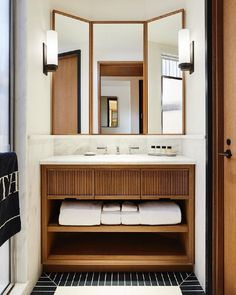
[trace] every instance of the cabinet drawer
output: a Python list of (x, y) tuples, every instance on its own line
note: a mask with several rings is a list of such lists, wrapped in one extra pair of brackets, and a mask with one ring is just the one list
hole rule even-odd
[(189, 169), (143, 169), (142, 172), (142, 198), (146, 198), (154, 196), (189, 196)]
[(47, 194), (53, 196), (53, 195), (62, 196), (72, 196), (70, 197), (76, 196), (80, 197), (87, 196), (89, 197), (94, 196), (94, 173), (92, 169), (47, 169)]
[(136, 199), (140, 199), (140, 195), (141, 191), (140, 186), (140, 174), (141, 174), (139, 169), (100, 169), (95, 171), (95, 199), (101, 199), (107, 196), (118, 199), (129, 199), (133, 198)]

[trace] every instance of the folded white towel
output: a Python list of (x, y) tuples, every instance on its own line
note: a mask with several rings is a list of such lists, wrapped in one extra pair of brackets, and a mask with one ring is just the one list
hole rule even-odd
[(173, 202), (155, 201), (157, 202), (144, 202), (140, 204), (139, 205), (140, 219), (140, 223), (143, 225), (164, 225), (177, 224), (181, 223), (181, 211), (180, 206)]
[(122, 212), (121, 215), (121, 223), (124, 225), (139, 225), (140, 223), (140, 214), (137, 210), (137, 212)]
[(112, 202), (114, 203), (105, 203), (103, 206), (103, 211), (106, 212), (113, 212), (120, 211), (120, 204), (118, 203)]
[(105, 225), (120, 225), (121, 223), (121, 213), (120, 211), (112, 212), (106, 212), (102, 211), (101, 218), (101, 223)]
[(122, 203), (122, 207), (121, 211), (124, 212), (137, 212), (138, 210), (138, 208), (136, 204), (131, 202), (125, 201), (127, 202)]
[(100, 225), (101, 220), (101, 216), (102, 204), (101, 202), (73, 201), (63, 201), (61, 205), (59, 217), (59, 224), (62, 225), (88, 226)]

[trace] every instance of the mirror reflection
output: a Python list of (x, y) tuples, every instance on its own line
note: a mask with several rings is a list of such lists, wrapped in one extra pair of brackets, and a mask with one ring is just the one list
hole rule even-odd
[[(93, 89), (93, 120), (94, 124), (93, 129), (94, 134), (140, 134), (140, 124), (139, 119), (140, 115), (139, 102), (140, 98), (139, 91), (139, 80), (143, 80), (143, 24), (124, 23), (112, 24), (99, 24), (95, 23), (93, 31), (94, 38), (93, 41), (93, 70), (94, 74)], [(118, 127), (104, 127), (100, 114), (105, 110), (101, 107), (101, 101), (103, 96), (114, 97), (118, 97)]]
[(110, 97), (102, 96), (101, 99), (101, 120), (102, 128), (117, 128), (118, 126), (118, 98), (116, 97)]
[(101, 78), (101, 99), (100, 106), (101, 112), (99, 127), (100, 125), (100, 134), (138, 134), (142, 132), (141, 128), (142, 124), (142, 106), (140, 109), (140, 104), (142, 105), (142, 91), (143, 93), (142, 84), (142, 77), (119, 76), (121, 77), (113, 76), (114, 77), (108, 76)]
[(182, 13), (178, 13), (164, 18), (158, 19), (148, 23), (148, 134), (183, 134), (183, 82), (182, 73), (178, 67), (178, 32), (182, 27)]
[(55, 29), (58, 33), (59, 50), (58, 69), (55, 73), (53, 79), (53, 118), (52, 122), (53, 128), (53, 134), (76, 134), (80, 133), (85, 134), (89, 133), (89, 23), (81, 20), (69, 17), (56, 13), (55, 16)]
[[(126, 22), (91, 22), (59, 12), (55, 12), (55, 29), (58, 33), (59, 43), (59, 56), (58, 69), (53, 76), (52, 118), (53, 134), (103, 134), (184, 134), (184, 118), (185, 114), (184, 105), (183, 76), (178, 67), (178, 31), (182, 28), (183, 10), (164, 17), (159, 17), (147, 22), (147, 35), (144, 34), (144, 23)], [(147, 53), (143, 52), (146, 47)]]

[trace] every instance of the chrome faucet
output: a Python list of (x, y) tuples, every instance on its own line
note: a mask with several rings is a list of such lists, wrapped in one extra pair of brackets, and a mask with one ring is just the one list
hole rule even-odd
[(137, 146), (130, 146), (129, 149), (129, 154), (132, 154), (132, 151), (135, 150), (139, 150), (139, 147)]
[(107, 149), (108, 151), (107, 146), (99, 146), (98, 145), (97, 150), (103, 150), (105, 155), (106, 153), (107, 155)]

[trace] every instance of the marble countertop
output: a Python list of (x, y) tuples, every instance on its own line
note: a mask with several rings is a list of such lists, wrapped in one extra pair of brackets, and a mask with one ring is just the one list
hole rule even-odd
[(163, 164), (168, 165), (195, 164), (196, 162), (192, 159), (182, 156), (169, 157), (165, 156), (152, 156), (145, 154), (134, 154), (130, 155), (124, 154), (119, 155), (97, 155), (93, 156), (77, 155), (68, 155), (54, 156), (40, 161), (40, 165), (107, 165), (111, 164), (118, 165), (152, 165)]

